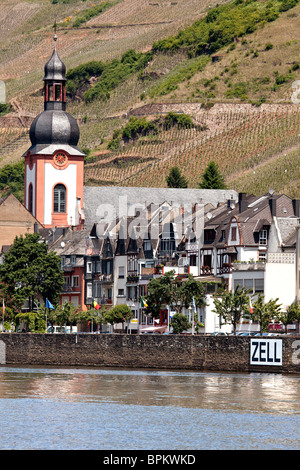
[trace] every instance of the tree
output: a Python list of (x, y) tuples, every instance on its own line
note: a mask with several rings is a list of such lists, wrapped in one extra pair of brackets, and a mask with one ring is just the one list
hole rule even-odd
[(170, 326), (173, 328), (173, 332), (176, 333), (181, 333), (186, 330), (190, 328), (192, 326), (188, 319), (186, 315), (181, 313), (177, 313), (173, 315), (170, 322)]
[(226, 187), (223, 175), (220, 172), (217, 164), (213, 161), (211, 161), (206, 168), (202, 176), (202, 180), (198, 187), (201, 189), (225, 189)]
[(177, 280), (173, 271), (171, 271), (158, 278), (151, 279), (148, 285), (147, 308), (147, 312), (151, 313), (154, 317), (158, 317), (163, 303), (168, 305), (179, 314), (182, 313), (182, 308), (189, 308), (192, 304), (194, 298), (196, 307), (202, 308), (205, 304), (205, 291), (202, 283), (194, 279), (193, 276), (189, 275), (187, 280), (183, 282)]
[(78, 320), (76, 315), (79, 311), (78, 307), (74, 306), (72, 303), (66, 302), (61, 305), (57, 306), (55, 310), (55, 314), (56, 324), (57, 324), (62, 327), (63, 326), (70, 325), (71, 327), (76, 324)]
[(44, 333), (46, 324), (44, 315), (39, 312), (23, 312), (16, 315), (16, 318), (17, 326), (20, 322), (25, 324), (28, 331), (35, 333)]
[(263, 295), (259, 294), (256, 301), (253, 304), (253, 313), (251, 313), (248, 306), (250, 316), (252, 320), (258, 322), (260, 326), (260, 333), (265, 332), (268, 330), (269, 323), (274, 319), (278, 318), (280, 314), (280, 304), (277, 304), (278, 298), (274, 299), (270, 299), (269, 301), (265, 303)]
[(100, 330), (101, 332), (101, 325), (105, 323), (105, 315), (106, 307), (103, 306), (101, 309), (97, 310), (93, 308), (89, 310), (76, 312), (75, 319), (76, 323), (85, 324), (87, 323), (91, 325), (91, 331), (93, 331), (93, 325), (95, 325), (100, 326)]
[(287, 324), (291, 324), (295, 321), (299, 322), (298, 323), (298, 328), (299, 330), (300, 312), (300, 306), (299, 304), (296, 300), (287, 308), (286, 312), (281, 312), (278, 317), (279, 322), (280, 321), (284, 324), (285, 328), (285, 332), (287, 332)]
[(39, 234), (27, 234), (24, 236), (17, 236), (5, 257), (2, 265), (0, 265), (0, 279), (3, 283), (4, 289), (4, 296), (15, 300), (16, 307), (20, 309), (26, 299), (29, 299), (30, 310), (34, 309), (36, 303), (34, 299), (41, 295), (45, 303), (47, 297), (53, 305), (56, 303), (62, 290), (64, 283), (60, 257), (53, 252), (48, 250), (46, 242), (41, 238)]
[(122, 323), (122, 331), (124, 328), (124, 322), (125, 322), (131, 319), (133, 315), (133, 313), (129, 306), (125, 304), (119, 304), (109, 310), (104, 314), (104, 318), (105, 322), (112, 324), (112, 325), (116, 323)]
[(169, 188), (187, 188), (188, 186), (188, 182), (184, 176), (181, 173), (180, 169), (176, 166), (172, 168), (171, 169), (166, 179), (167, 184)]
[(236, 328), (237, 324), (241, 319), (244, 312), (249, 312), (249, 299), (248, 295), (249, 291), (244, 288), (240, 288), (238, 285), (234, 291), (227, 291), (226, 289), (222, 289), (222, 291), (215, 296), (214, 301), (215, 308), (214, 312), (215, 312), (223, 319), (225, 323), (231, 323), (233, 326), (233, 331), (236, 335)]
[(174, 272), (173, 271), (165, 273), (166, 274), (157, 278), (152, 278), (148, 284), (147, 289), (148, 293), (147, 298), (147, 313), (151, 313), (154, 318), (159, 316), (162, 304), (170, 304), (172, 297), (172, 286), (174, 279)]

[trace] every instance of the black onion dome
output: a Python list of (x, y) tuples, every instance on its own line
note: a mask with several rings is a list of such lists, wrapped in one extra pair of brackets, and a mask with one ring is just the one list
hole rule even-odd
[(37, 116), (32, 123), (30, 129), (30, 139), (33, 145), (61, 144), (73, 146), (77, 146), (79, 139), (79, 127), (75, 118), (66, 112), (61, 110), (46, 110)]
[(44, 68), (45, 75), (44, 77), (44, 81), (48, 80), (59, 81), (66, 81), (66, 76), (65, 78), (66, 71), (66, 67), (64, 63), (62, 62), (57, 53), (56, 48), (54, 48), (52, 55), (48, 62), (46, 64)]

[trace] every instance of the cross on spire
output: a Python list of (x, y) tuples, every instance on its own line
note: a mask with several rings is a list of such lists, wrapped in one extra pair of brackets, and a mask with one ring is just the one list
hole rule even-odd
[(56, 49), (57, 34), (56, 35), (57, 28), (56, 17), (55, 15), (54, 30), (54, 35), (53, 40), (54, 38), (55, 47)]

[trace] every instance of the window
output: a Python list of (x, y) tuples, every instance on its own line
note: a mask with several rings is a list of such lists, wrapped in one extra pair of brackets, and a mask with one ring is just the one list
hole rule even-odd
[(239, 288), (243, 287), (243, 279), (235, 279), (234, 282), (234, 291), (239, 285)]
[(87, 261), (86, 268), (86, 272), (88, 273), (92, 273), (93, 269), (93, 263), (89, 261), (88, 263)]
[(66, 212), (66, 190), (65, 186), (61, 184), (57, 184), (54, 188), (54, 212), (57, 213), (62, 213)]
[(260, 250), (259, 255), (259, 261), (264, 262), (266, 262), (266, 252), (261, 252)]
[(92, 283), (87, 283), (87, 298), (92, 298)]
[(71, 264), (74, 265), (76, 264), (76, 255), (71, 255)]
[(109, 260), (106, 264), (106, 274), (109, 275), (111, 274), (111, 263)]
[(55, 84), (55, 101), (62, 101), (62, 88), (61, 84)]
[(236, 227), (232, 227), (231, 230), (231, 239), (232, 241), (236, 241), (237, 240), (236, 236), (237, 238), (237, 231)]
[(101, 283), (99, 282), (95, 282), (94, 285), (94, 290), (95, 288), (94, 294), (95, 292), (95, 297), (99, 299), (101, 296)]
[(75, 287), (79, 287), (79, 276), (72, 276), (72, 286)]
[(124, 289), (118, 289), (118, 296), (124, 296)]
[(259, 232), (259, 244), (262, 245), (267, 245), (267, 230), (264, 229)]
[(124, 266), (120, 266), (119, 269), (119, 276), (118, 274), (119, 279), (124, 279), (124, 276), (125, 270)]
[(28, 195), (28, 210), (31, 214), (33, 211), (33, 188), (32, 183), (29, 184)]
[(146, 294), (146, 287), (145, 285), (141, 285), (140, 284), (139, 289), (140, 296), (145, 296)]
[(151, 241), (146, 239), (145, 241), (144, 239), (144, 251), (151, 251), (152, 247), (151, 245)]
[(262, 292), (264, 292), (264, 279), (255, 279), (254, 281), (254, 285), (255, 293)]
[(250, 292), (253, 293), (253, 279), (244, 279), (244, 286), (248, 291), (248, 289), (252, 291)]

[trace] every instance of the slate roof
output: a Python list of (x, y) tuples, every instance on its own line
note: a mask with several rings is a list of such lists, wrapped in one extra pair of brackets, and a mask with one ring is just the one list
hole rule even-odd
[(117, 217), (123, 215), (119, 210), (121, 205), (123, 210), (132, 212), (128, 215), (134, 215), (133, 210), (134, 207), (146, 207), (152, 204), (157, 205), (164, 203), (170, 203), (174, 207), (183, 205), (187, 208), (196, 203), (201, 204), (205, 204), (210, 203), (215, 206), (232, 198), (237, 201), (238, 196), (236, 192), (232, 190), (215, 190), (164, 188), (117, 187), (91, 187), (85, 186), (83, 194), (85, 225), (87, 229), (91, 228), (94, 223), (98, 223), (103, 212), (107, 210), (113, 218), (115, 212)]

